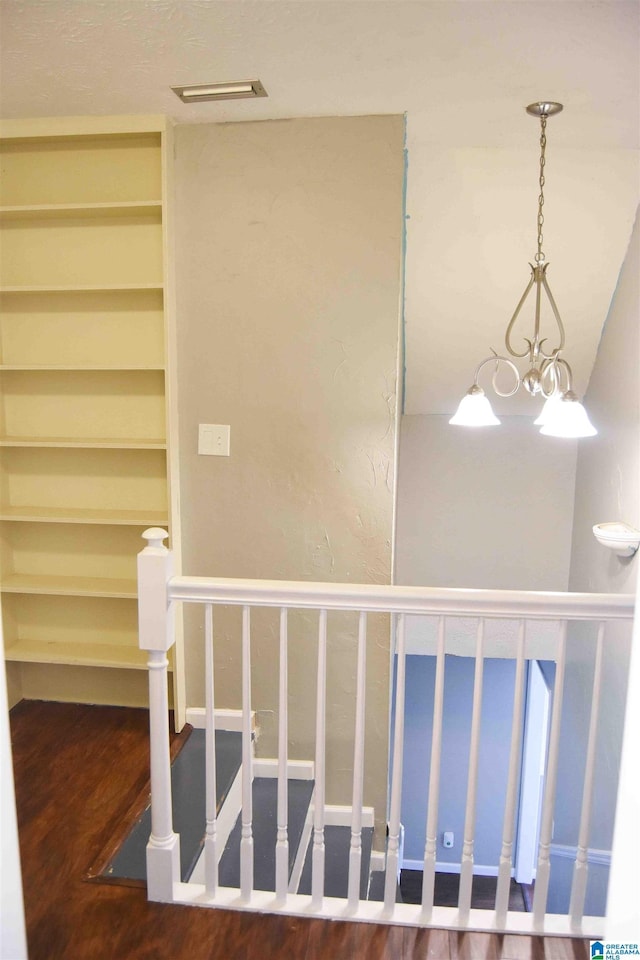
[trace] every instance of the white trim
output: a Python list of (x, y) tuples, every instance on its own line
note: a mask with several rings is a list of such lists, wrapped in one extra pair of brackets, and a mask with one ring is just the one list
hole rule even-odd
[[(242, 732), (242, 711), (229, 709), (215, 709), (215, 725), (216, 729), (234, 732)], [(205, 708), (201, 707), (188, 707), (186, 710), (186, 722), (190, 724), (194, 729), (205, 729), (206, 717)], [(259, 731), (255, 723), (255, 712), (252, 710), (252, 727), (254, 734), (254, 739), (258, 737)]]
[(299, 886), (307, 852), (311, 839), (313, 824), (313, 811), (315, 790), (309, 803), (294, 862), (290, 875), (288, 888), (289, 894), (296, 894)]
[(389, 585), (284, 581), (172, 576), (167, 583), (168, 600), (232, 605), (331, 610), (349, 610), (462, 617), (507, 618), (521, 618), (547, 620), (633, 620), (634, 595), (585, 593), (417, 587)]
[(384, 871), (386, 866), (386, 854), (382, 851), (372, 851), (370, 857), (370, 873)]
[[(312, 761), (304, 761), (288, 760), (287, 765), (287, 779), (310, 781), (314, 779), (314, 765)], [(278, 777), (278, 759), (254, 758), (253, 765), (253, 774), (254, 778), (272, 778), (274, 779)]]
[[(228, 841), (231, 832), (236, 823), (241, 811), (242, 797), (242, 785), (241, 768), (239, 768), (216, 819), (216, 842), (218, 853), (217, 859), (219, 863)], [(204, 847), (195, 865), (188, 882), (204, 884), (205, 880)]]
[[(274, 892), (253, 891), (246, 902), (239, 897), (237, 888), (219, 887), (215, 899), (208, 899), (203, 885), (174, 883), (172, 903), (256, 912), (317, 918), (425, 927), (422, 905), (394, 903), (392, 913), (387, 913), (383, 902), (361, 900), (356, 911), (351, 911), (347, 899), (324, 897), (319, 908), (315, 907), (310, 896), (290, 893), (282, 906), (277, 903)], [(456, 930), (469, 930), (492, 933), (519, 933), (531, 936), (578, 937), (590, 939), (601, 938), (603, 918), (585, 916), (578, 928), (572, 927), (568, 915), (546, 914), (543, 928), (534, 927), (533, 913), (509, 911), (504, 926), (496, 927), (494, 910), (470, 909), (467, 924), (461, 925), (458, 908), (434, 907), (428, 927)]]
[[(550, 846), (550, 856), (575, 861), (577, 854), (577, 847), (573, 845), (569, 845), (552, 843)], [(611, 863), (611, 850), (589, 848), (587, 855), (587, 862), (590, 864), (596, 864), (609, 867)]]
[(0, 137), (5, 139), (45, 137), (54, 138), (68, 136), (105, 136), (115, 134), (161, 133), (165, 131), (169, 122), (165, 115), (118, 115), (102, 116), (86, 115), (84, 116), (5, 119), (0, 122)]
[[(352, 807), (349, 805), (325, 805), (324, 812), (324, 822), (326, 826), (340, 826), (351, 827), (352, 815)], [(362, 827), (367, 828), (374, 828), (374, 809), (371, 807), (362, 807)]]
[[(550, 856), (575, 861), (577, 854), (577, 847), (563, 844), (550, 844)], [(610, 866), (611, 858), (611, 851), (599, 849), (588, 849), (588, 863)], [(474, 875), (483, 876), (498, 876), (498, 866), (474, 864), (473, 869)], [(436, 872), (455, 874), (460, 874), (460, 864), (447, 862), (436, 862)], [(406, 869), (422, 871), (424, 864), (422, 860), (403, 858), (401, 868)], [(513, 868), (510, 875), (514, 876)]]

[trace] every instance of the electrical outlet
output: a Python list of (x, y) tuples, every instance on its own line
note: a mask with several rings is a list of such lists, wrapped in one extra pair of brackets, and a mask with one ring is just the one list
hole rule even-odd
[(198, 443), (198, 455), (230, 456), (230, 426), (217, 424), (199, 424)]

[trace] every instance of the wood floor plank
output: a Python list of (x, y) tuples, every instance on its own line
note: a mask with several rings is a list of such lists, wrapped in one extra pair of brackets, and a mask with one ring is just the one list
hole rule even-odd
[(148, 714), (145, 710), (31, 702), (23, 702), (10, 712), (28, 943), (30, 960), (428, 960), (585, 960), (589, 952), (585, 941), (447, 933), (443, 931), (370, 924), (327, 921), (148, 903), (144, 889), (83, 881), (84, 875), (119, 828), (148, 779)]
[(442, 960), (450, 957), (450, 935), (448, 931), (439, 929), (415, 928), (404, 928), (402, 960)]
[(450, 932), (450, 960), (589, 960), (589, 941), (580, 939), (541, 937), (531, 937), (520, 935), (501, 935), (470, 932), (466, 933)]
[(303, 960), (354, 960), (361, 957), (367, 960), (401, 960), (403, 953), (404, 928), (382, 924), (354, 923), (341, 921), (329, 922), (314, 919), (310, 923), (308, 947)]

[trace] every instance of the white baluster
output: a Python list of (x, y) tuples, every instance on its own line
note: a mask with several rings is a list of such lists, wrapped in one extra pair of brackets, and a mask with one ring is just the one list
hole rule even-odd
[(276, 850), (276, 894), (278, 902), (282, 903), (286, 898), (289, 879), (288, 801), (288, 647), (287, 608), (282, 607), (280, 613), (279, 691), (278, 759), (277, 831)]
[(574, 927), (579, 927), (583, 916), (588, 874), (588, 850), (595, 769), (597, 730), (600, 707), (605, 623), (601, 622), (598, 630), (591, 702), (591, 713), (588, 737), (581, 813), (576, 860), (574, 868), (571, 897), (569, 912), (571, 923)]
[(326, 703), (326, 654), (327, 632), (327, 610), (320, 610), (319, 618), (316, 719), (315, 784), (312, 861), (312, 906), (316, 909), (321, 909), (324, 895), (324, 878), (325, 856), (324, 830), (325, 778)]
[(564, 620), (559, 637), (556, 672), (553, 693), (553, 700), (542, 814), (533, 904), (533, 929), (542, 929), (545, 917), (550, 874), (550, 848), (552, 837), (554, 804), (556, 789), (564, 679), (566, 660), (566, 646), (567, 622)]
[(205, 770), (206, 774), (205, 791), (205, 807), (206, 827), (204, 849), (205, 881), (205, 889), (208, 896), (215, 896), (218, 886), (217, 814), (216, 781), (215, 709), (214, 702), (214, 655), (213, 632), (213, 604), (205, 604)]
[(483, 643), (484, 639), (484, 619), (480, 619), (478, 626), (476, 644), (474, 686), (469, 764), (461, 871), (458, 906), (460, 920), (464, 921), (468, 918), (471, 901), (473, 875), (477, 785), (481, 723), (484, 657)]
[(173, 900), (173, 885), (180, 881), (180, 837), (173, 832), (168, 697), (168, 664), (167, 653), (174, 641), (172, 606), (168, 602), (167, 584), (173, 573), (173, 557), (162, 542), (169, 534), (159, 528), (152, 528), (143, 533), (148, 545), (138, 555), (138, 596), (139, 648), (149, 651), (149, 713), (150, 735), (151, 823), (151, 833), (146, 852), (148, 899), (169, 902)]
[(399, 864), (399, 844), (403, 763), (406, 664), (405, 645), (405, 614), (400, 614), (397, 619), (396, 628), (396, 655), (397, 659), (396, 676), (395, 719), (393, 747), (393, 757), (390, 807), (388, 831), (384, 896), (384, 915), (390, 914), (395, 909)]
[(503, 823), (503, 833), (495, 905), (497, 928), (503, 928), (506, 922), (508, 909), (512, 866), (512, 855), (520, 776), (520, 760), (523, 731), (523, 712), (526, 669), (525, 653), (525, 621), (520, 621), (518, 637), (510, 750), (505, 807)]
[(253, 841), (252, 818), (252, 784), (253, 778), (251, 712), (251, 656), (250, 633), (250, 608), (243, 605), (242, 620), (242, 791), (240, 870), (241, 898), (245, 901), (250, 900), (253, 889)]
[(434, 895), (437, 840), (439, 792), (444, 698), (445, 661), (445, 639), (446, 621), (444, 617), (440, 617), (438, 623), (437, 658), (436, 665), (431, 752), (424, 861), (422, 896), (422, 919), (427, 923), (430, 919), (432, 914)]
[(352, 813), (348, 887), (348, 903), (350, 911), (356, 910), (360, 899), (361, 868), (362, 858), (362, 814), (364, 787), (364, 749), (365, 715), (366, 665), (366, 636), (367, 616), (362, 611), (359, 616), (356, 692), (356, 705), (354, 747), (354, 769), (352, 803)]

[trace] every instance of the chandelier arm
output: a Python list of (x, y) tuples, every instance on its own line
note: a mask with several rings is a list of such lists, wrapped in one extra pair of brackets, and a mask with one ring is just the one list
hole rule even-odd
[[(559, 366), (557, 357), (551, 356), (542, 363), (540, 369), (540, 390), (545, 399), (548, 399), (556, 393), (560, 388)], [(546, 388), (545, 383), (546, 379), (550, 381), (550, 387)]]
[(521, 309), (534, 283), (535, 277), (534, 267), (531, 267), (532, 274), (528, 284), (516, 308), (507, 328), (505, 335), (505, 345), (509, 353), (514, 357), (521, 358), (528, 356), (531, 352), (531, 345), (528, 340), (529, 348), (521, 353), (513, 349), (511, 342), (511, 332), (517, 319)]
[(565, 370), (567, 381), (566, 392), (572, 392), (573, 388), (573, 377), (571, 368), (568, 362), (563, 358), (557, 357), (557, 365)]
[[(540, 380), (541, 391), (546, 400), (557, 391), (563, 394), (572, 391), (572, 373), (571, 368), (567, 361), (560, 357), (555, 352), (542, 363), (540, 370), (541, 375)], [(545, 387), (545, 381), (548, 377), (551, 381), (551, 387), (548, 391)], [(563, 390), (562, 383), (561, 371), (564, 371), (565, 386)]]
[(534, 272), (535, 280), (536, 294), (534, 320), (534, 336), (533, 340), (534, 346), (534, 355), (531, 359), (535, 360), (540, 351), (540, 342), (539, 338), (540, 328), (541, 290), (541, 286), (543, 274), (539, 265)]
[[(546, 278), (546, 274), (542, 274), (542, 283), (553, 312), (558, 328), (560, 336), (560, 340), (559, 344), (551, 354), (547, 354), (540, 350), (541, 354), (546, 359), (553, 358), (555, 353), (558, 352), (564, 348), (566, 338), (563, 324), (555, 301), (550, 289)], [(562, 360), (562, 363), (566, 365), (566, 361)]]
[[(475, 371), (473, 384), (477, 387), (479, 375), (483, 367), (488, 363), (495, 363), (496, 367), (491, 381), (494, 392), (499, 396), (504, 398), (509, 397), (515, 394), (521, 385), (521, 380), (519, 371), (515, 364), (506, 357), (495, 354), (483, 360), (477, 367)], [(496, 384), (496, 380), (499, 369), (499, 363), (506, 363), (511, 370), (515, 378), (515, 386), (510, 392), (504, 392), (499, 389)]]

